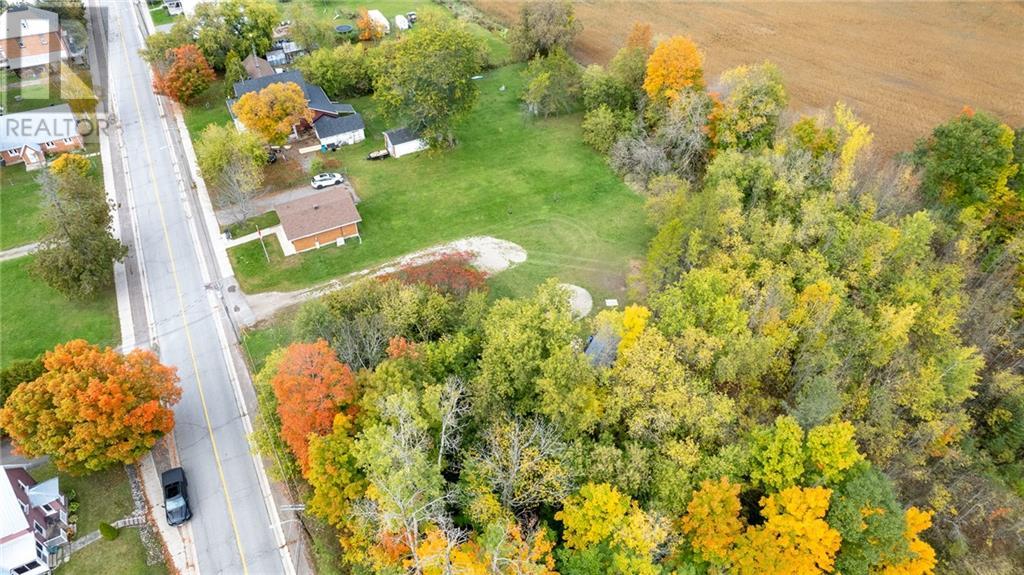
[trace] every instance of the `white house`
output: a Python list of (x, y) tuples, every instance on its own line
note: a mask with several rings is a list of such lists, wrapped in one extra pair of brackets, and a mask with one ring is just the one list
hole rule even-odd
[(369, 17), (377, 27), (383, 31), (383, 34), (390, 34), (390, 22), (381, 11), (374, 9), (367, 11)]
[(14, 575), (41, 575), (49, 573), (69, 557), (69, 544), (66, 501), (59, 491), (58, 479), (54, 478), (38, 484), (23, 468), (0, 469), (0, 573)]
[(398, 158), (402, 156), (411, 154), (429, 148), (429, 144), (417, 134), (405, 127), (388, 131), (383, 133), (385, 140), (385, 145), (391, 157)]

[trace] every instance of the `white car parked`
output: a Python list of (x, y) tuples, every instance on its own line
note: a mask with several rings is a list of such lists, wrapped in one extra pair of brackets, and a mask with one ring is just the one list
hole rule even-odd
[(311, 181), (311, 186), (315, 189), (321, 189), (329, 186), (341, 184), (345, 181), (342, 175), (338, 173), (323, 173), (315, 175)]

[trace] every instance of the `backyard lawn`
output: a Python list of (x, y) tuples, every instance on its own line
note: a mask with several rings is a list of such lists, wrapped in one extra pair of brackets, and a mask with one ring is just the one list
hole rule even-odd
[(76, 338), (83, 338), (100, 345), (117, 346), (120, 340), (115, 296), (113, 288), (90, 301), (70, 301), (31, 275), (28, 268), (33, 260), (32, 255), (0, 263), (0, 368), (17, 359), (30, 359), (51, 348), (56, 344)]
[(3, 191), (0, 195), (0, 249), (8, 249), (37, 241), (44, 232), (41, 219), (42, 210), (42, 199), (39, 193), (39, 186), (35, 179), (38, 172), (27, 172), (23, 164), (0, 168), (0, 185)]
[[(100, 522), (112, 523), (133, 513), (133, 505), (128, 478), (123, 466), (115, 466), (107, 470), (78, 477), (60, 473), (60, 489), (67, 496), (72, 490), (77, 493), (79, 503), (78, 518), (78, 537), (97, 530)], [(162, 574), (168, 572), (163, 565), (151, 566), (146, 565), (146, 552), (137, 529), (127, 528), (121, 530), (118, 538), (112, 542), (102, 538), (73, 554), (71, 560), (57, 570), (57, 574), (66, 575), (102, 573), (107, 575)], [(59, 474), (51, 463), (31, 470), (32, 476), (39, 482)]]
[(365, 160), (366, 153), (383, 147), (382, 131), (390, 127), (376, 114), (370, 97), (352, 101), (367, 122), (367, 141), (334, 152), (363, 200), (360, 204), (362, 241), (283, 258), (277, 245), (268, 241), (271, 261), (268, 265), (258, 241), (236, 247), (229, 251), (243, 289), (249, 292), (297, 289), (378, 264), (398, 256), (439, 243), (474, 235), (490, 235), (517, 243), (527, 249), (528, 261), (494, 277), (491, 283), (495, 295), (523, 295), (550, 275), (588, 288), (596, 298), (622, 297), (631, 259), (640, 258), (652, 231), (644, 220), (641, 198), (628, 189), (600, 156), (581, 142), (578, 115), (536, 121), (523, 115), (518, 97), (523, 83), (520, 65), (496, 70), (480, 81), (481, 97), (475, 109), (457, 132), (459, 146), (443, 153), (431, 151), (396, 159), (374, 162)]
[(172, 16), (164, 6), (161, 5), (150, 9), (150, 13), (155, 26), (159, 26), (167, 24), (171, 24), (181, 17), (180, 15), (176, 16)]

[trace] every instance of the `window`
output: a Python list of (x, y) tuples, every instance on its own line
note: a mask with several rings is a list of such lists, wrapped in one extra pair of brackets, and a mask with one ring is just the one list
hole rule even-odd
[(71, 138), (63, 138), (63, 142), (64, 144), (69, 145), (73, 143), (73, 139)]
[(37, 521), (33, 520), (33, 527), (36, 532), (40, 535), (44, 535), (44, 530), (43, 528)]
[[(20, 148), (16, 148), (8, 151), (9, 154), (13, 157), (20, 157), (21, 155), (21, 150)], [(24, 484), (19, 481), (19, 483), (22, 487), (23, 491), (27, 490), (27, 489), (24, 485)]]
[(20, 567), (13, 569), (12, 572), (18, 575), (22, 575), (40, 567), (41, 565), (38, 560), (33, 560), (32, 562), (24, 564)]
[(48, 515), (55, 513), (55, 509), (48, 503), (47, 503), (42, 506), (42, 508), (46, 513)]
[(44, 144), (47, 149), (52, 149), (56, 147), (56, 144), (52, 141), (48, 141)]
[(42, 38), (41, 36), (40, 43), (43, 45), (47, 45), (48, 42), (46, 37), (44, 35)]
[(18, 39), (17, 42), (19, 48), (25, 48), (24, 42), (20, 39)]
[(37, 552), (37, 556), (42, 557), (46, 556), (47, 555), (46, 550), (42, 543), (41, 544), (38, 540), (34, 542), (36, 547)]

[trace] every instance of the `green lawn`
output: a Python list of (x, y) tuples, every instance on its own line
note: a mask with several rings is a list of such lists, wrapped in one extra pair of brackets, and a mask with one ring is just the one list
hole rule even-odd
[(230, 232), (232, 237), (237, 238), (247, 234), (256, 232), (257, 228), (264, 229), (279, 224), (280, 220), (276, 211), (271, 211), (250, 218), (242, 222), (221, 227), (223, 231)]
[(364, 159), (367, 152), (384, 147), (381, 132), (389, 126), (376, 114), (370, 97), (352, 101), (367, 122), (367, 141), (335, 152), (363, 201), (359, 206), (363, 243), (354, 242), (285, 258), (277, 256), (268, 265), (257, 242), (230, 249), (236, 272), (245, 291), (291, 290), (315, 284), (428, 246), (468, 236), (486, 234), (516, 242), (528, 251), (528, 262), (496, 276), (491, 285), (496, 295), (522, 295), (550, 275), (589, 288), (596, 298), (625, 296), (622, 290), (630, 261), (641, 257), (652, 232), (644, 218), (641, 198), (629, 190), (601, 157), (581, 142), (578, 115), (537, 121), (523, 116), (518, 96), (523, 82), (519, 66), (509, 66), (488, 74), (480, 83), (481, 99), (457, 133), (459, 144), (454, 150), (441, 153), (431, 151), (373, 163)]
[[(133, 506), (128, 478), (123, 467), (115, 466), (107, 470), (80, 477), (60, 474), (60, 488), (66, 496), (73, 490), (77, 493), (79, 502), (78, 519), (78, 537), (97, 530), (100, 522), (111, 523), (133, 513)], [(58, 569), (57, 573), (65, 575), (103, 573), (110, 575), (159, 574), (168, 573), (164, 565), (146, 566), (146, 552), (137, 529), (127, 528), (121, 530), (120, 536), (114, 542), (101, 539), (74, 554), (69, 562)], [(41, 481), (59, 474), (51, 463), (31, 470), (34, 478)]]
[(29, 256), (0, 262), (0, 368), (17, 359), (30, 359), (60, 343), (75, 338), (83, 338), (95, 344), (117, 346), (120, 340), (115, 294), (113, 288), (95, 299), (87, 301), (69, 301), (30, 274), (28, 268), (34, 258)]
[(206, 126), (212, 123), (223, 124), (232, 121), (226, 105), (225, 80), (219, 79), (212, 84), (202, 95), (184, 109), (184, 119), (193, 142), (197, 140)]
[(38, 240), (44, 232), (41, 217), (43, 212), (42, 199), (39, 193), (39, 186), (35, 179), (38, 172), (27, 172), (23, 164), (0, 168), (0, 231), (0, 249), (7, 249), (31, 243)]
[(159, 6), (154, 8), (150, 8), (150, 13), (155, 26), (160, 26), (166, 24), (172, 24), (182, 16), (180, 15), (174, 16), (170, 15), (166, 8)]

